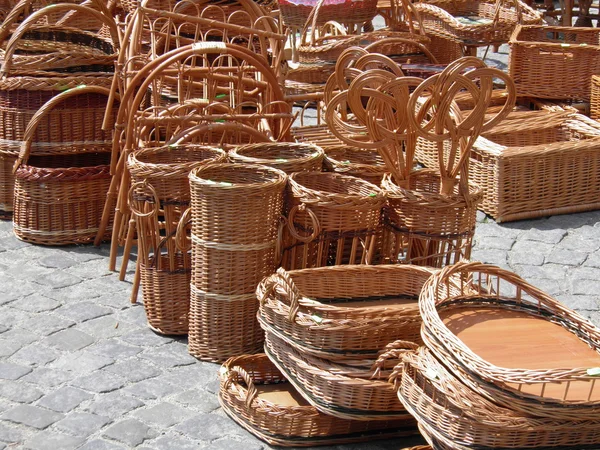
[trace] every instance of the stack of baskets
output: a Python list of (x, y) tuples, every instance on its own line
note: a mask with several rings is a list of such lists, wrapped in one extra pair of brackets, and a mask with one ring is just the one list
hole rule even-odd
[(595, 387), (600, 359), (600, 330), (590, 322), (510, 272), (480, 263), (463, 262), (443, 269), (429, 279), (423, 288), (419, 302), (423, 322), (422, 335), (426, 347), (406, 356), (397, 370), (402, 379), (397, 382), (400, 400), (419, 422), (419, 427), (434, 448), (453, 449), (508, 448), (597, 448), (600, 443), (600, 420), (597, 413), (600, 403), (600, 391)]

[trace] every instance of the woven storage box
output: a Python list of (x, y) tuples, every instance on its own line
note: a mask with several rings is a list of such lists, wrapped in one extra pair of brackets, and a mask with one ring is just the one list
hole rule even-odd
[(590, 107), (590, 118), (596, 120), (600, 120), (600, 76), (593, 75), (591, 79)]
[[(504, 122), (482, 135), (471, 150), (469, 172), (470, 180), (483, 189), (483, 199), (479, 207), (498, 222), (503, 222), (552, 215), (594, 210), (600, 207), (600, 183), (596, 182), (600, 177), (600, 140), (600, 124), (581, 115), (567, 112), (554, 112), (533, 111), (512, 114)], [(417, 160), (429, 167), (437, 167), (437, 151), (422, 145), (417, 150)]]
[(451, 39), (458, 40), (465, 44), (478, 45), (507, 42), (517, 24), (535, 24), (542, 23), (541, 15), (519, 0), (508, 1), (488, 0), (429, 0), (425, 2), (414, 3), (414, 7), (420, 15), (424, 27), (428, 34), (432, 34)]
[(406, 427), (404, 422), (395, 420), (383, 421), (361, 421), (342, 419), (321, 413), (302, 398), (279, 370), (264, 354), (233, 357), (226, 361), (220, 371), (220, 382), (219, 401), (226, 413), (241, 426), (264, 441), (272, 445), (302, 447), (367, 441), (398, 436), (406, 436), (414, 433), (414, 428)]
[[(110, 133), (98, 133), (91, 129), (103, 119), (94, 115), (98, 110), (86, 111), (82, 109), (71, 115), (70, 123), (73, 129), (86, 130), (78, 132), (84, 139), (78, 143), (55, 141), (47, 146), (41, 146), (41, 157), (37, 153), (39, 144), (31, 144), (41, 123), (46, 123), (55, 106), (69, 102), (78, 96), (103, 95), (105, 103), (109, 90), (98, 87), (85, 87), (64, 92), (41, 107), (29, 123), (23, 137), (23, 146), (16, 163), (14, 205), (14, 233), (20, 240), (47, 245), (60, 245), (91, 242), (97, 234), (111, 178), (109, 166), (112, 145)], [(90, 140), (85, 139), (87, 133)]]
[(377, 255), (378, 245), (377, 235), (380, 228), (381, 210), (385, 202), (385, 196), (378, 187), (358, 178), (334, 173), (300, 172), (290, 176), (290, 192), (287, 203), (287, 225), (284, 229), (282, 266), (287, 269), (297, 269), (330, 265), (373, 263)]
[(481, 201), (482, 192), (479, 187), (469, 184), (467, 197), (456, 186), (453, 194), (447, 195), (440, 194), (441, 179), (434, 170), (424, 169), (412, 174), (407, 187), (399, 187), (388, 174), (383, 178), (382, 187), (387, 194), (388, 202), (385, 212), (385, 227), (383, 249), (386, 261), (393, 263), (415, 264), (436, 267), (441, 267), (470, 257), (473, 236), (475, 231), (477, 204)]
[(579, 420), (562, 420), (528, 417), (507, 408), (500, 407), (480, 396), (464, 385), (441, 365), (426, 348), (422, 347), (415, 353), (404, 355), (404, 362), (397, 367), (401, 377), (398, 394), (402, 402), (418, 421), (450, 442), (470, 448), (588, 448), (598, 444), (600, 437), (600, 420), (591, 421)]
[[(523, 414), (557, 420), (598, 420), (598, 409), (600, 405), (600, 391), (596, 386), (594, 374), (600, 364), (600, 330), (587, 320), (509, 271), (480, 263), (461, 262), (446, 268), (431, 277), (423, 287), (419, 302), (423, 323), (421, 334), (426, 345), (439, 360), (471, 389), (495, 403)], [(459, 293), (448, 293), (449, 282), (460, 283)]]
[(324, 156), (323, 150), (315, 145), (308, 144), (279, 142), (280, 143), (264, 143), (250, 144), (234, 148), (229, 153), (229, 158), (234, 162), (252, 164), (260, 164), (276, 168), (289, 174), (305, 170), (308, 171), (320, 171), (322, 167), (322, 163)]
[(518, 26), (510, 39), (509, 73), (515, 83), (518, 95), (552, 99), (567, 99), (590, 100), (590, 80), (592, 75), (600, 74), (600, 30), (596, 28), (581, 28), (538, 26)]
[(338, 173), (349, 175), (360, 178), (377, 186), (381, 184), (383, 176), (386, 172), (386, 166), (382, 158), (377, 151), (361, 149), (354, 147), (342, 145), (344, 146), (337, 146), (327, 147), (324, 165), (326, 170)]
[(420, 318), (417, 312), (416, 300), (424, 283), (432, 273), (431, 269), (415, 266), (368, 266), (339, 266), (286, 272), (282, 269), (261, 282), (256, 292), (260, 302), (259, 318), (263, 327), (267, 327), (301, 352), (330, 360), (345, 361), (376, 359), (379, 353), (389, 342), (397, 340), (420, 342)]
[(287, 178), (283, 172), (266, 166), (241, 164), (211, 164), (191, 171), (190, 182), (192, 201), (192, 268), (189, 344), (189, 353), (201, 359), (222, 361), (233, 355), (256, 352), (260, 347), (263, 339), (263, 334), (256, 320), (258, 305), (255, 294), (256, 287), (262, 278), (275, 272), (278, 252), (278, 231), (283, 205), (283, 196)]
[(386, 380), (392, 371), (384, 369), (385, 357), (397, 360), (403, 352), (416, 350), (416, 345), (405, 342), (397, 344), (401, 350), (390, 351), (375, 362), (372, 368), (363, 368), (337, 364), (301, 353), (267, 330), (265, 342), (265, 351), (267, 355), (305, 399), (320, 411), (326, 414), (341, 418), (369, 421), (394, 419), (405, 421), (407, 426), (415, 425), (414, 419), (404, 408), (400, 402), (393, 385)]

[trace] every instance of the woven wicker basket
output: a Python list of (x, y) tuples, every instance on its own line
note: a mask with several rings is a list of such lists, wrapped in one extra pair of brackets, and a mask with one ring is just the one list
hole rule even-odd
[(234, 148), (229, 153), (230, 159), (234, 162), (252, 164), (260, 164), (276, 168), (290, 174), (294, 172), (305, 171), (320, 171), (322, 168), (324, 153), (322, 149), (314, 145), (308, 144), (278, 142), (280, 143), (259, 143), (246, 145)]
[(403, 352), (416, 350), (416, 345), (407, 342), (397, 343), (398, 349), (385, 353), (370, 369), (337, 364), (301, 353), (269, 331), (267, 330), (265, 341), (265, 351), (267, 355), (305, 399), (321, 412), (339, 418), (369, 421), (394, 419), (406, 421), (407, 426), (416, 424), (401, 404), (393, 386), (387, 379), (391, 372), (383, 367), (387, 357), (397, 360)]
[(322, 3), (317, 20), (317, 25), (322, 25), (330, 21), (334, 21), (346, 24), (362, 24), (369, 21), (374, 18), (377, 13), (377, 0), (369, 0), (351, 1), (347, 0), (339, 2), (325, 0), (321, 2), (312, 0), (306, 1), (302, 3), (285, 0), (279, 0), (279, 9), (283, 23), (286, 27), (302, 29), (306, 23), (317, 4)]
[(510, 38), (510, 50), (509, 73), (515, 83), (518, 95), (552, 99), (567, 99), (590, 100), (590, 80), (592, 75), (600, 73), (600, 30), (596, 28), (581, 28), (538, 26), (518, 26)]
[[(42, 106), (30, 121), (23, 137), (23, 145), (15, 166), (16, 170), (14, 226), (14, 232), (18, 238), (30, 242), (47, 245), (60, 245), (91, 242), (98, 231), (103, 209), (103, 206), (110, 183), (109, 163), (112, 144), (109, 133), (105, 133), (99, 141), (82, 142), (73, 146), (70, 142), (53, 142), (50, 147), (42, 147), (42, 155), (52, 152), (50, 156), (37, 156), (37, 144), (32, 150), (32, 142), (38, 128), (45, 121), (56, 106), (77, 96), (93, 94), (106, 96), (110, 92), (104, 88), (91, 86), (63, 92)], [(90, 122), (97, 124), (102, 120), (81, 108), (78, 116), (71, 116), (71, 123), (74, 129), (80, 127), (87, 131)], [(93, 136), (97, 136), (96, 131), (90, 131)], [(34, 155), (29, 157), (33, 149)]]
[(385, 164), (378, 152), (371, 150), (366, 150), (344, 145), (327, 147), (324, 168), (329, 171), (348, 175), (360, 178), (377, 186), (380, 185), (386, 170)]
[(594, 75), (591, 78), (590, 104), (590, 118), (596, 120), (600, 120), (600, 76)]
[(192, 200), (192, 268), (189, 343), (189, 350), (192, 355), (204, 360), (223, 361), (231, 356), (259, 351), (263, 338), (263, 334), (256, 320), (258, 305), (255, 295), (255, 289), (261, 279), (275, 271), (278, 252), (278, 231), (283, 205), (283, 197), (287, 176), (279, 170), (264, 166), (241, 164), (211, 164), (191, 171), (190, 180)]
[(450, 442), (470, 448), (583, 448), (597, 446), (600, 439), (600, 421), (568, 420), (529, 417), (507, 408), (500, 407), (473, 392), (443, 367), (426, 348), (422, 347), (416, 353), (406, 354), (403, 363), (396, 367), (401, 374), (398, 396), (404, 405), (418, 421)]
[(334, 173), (301, 172), (293, 174), (290, 178), (290, 191), (287, 204), (287, 225), (284, 229), (283, 242), (284, 249), (281, 265), (287, 270), (331, 265), (354, 264), (369, 264), (376, 260), (378, 246), (377, 234), (380, 228), (381, 210), (385, 202), (385, 197), (378, 187), (358, 178)]
[(338, 361), (353, 361), (377, 358), (380, 351), (391, 341), (399, 340), (420, 342), (420, 318), (417, 313), (415, 299), (419, 295), (422, 286), (432, 273), (431, 269), (415, 266), (370, 266), (358, 265), (308, 269), (286, 272), (282, 269), (259, 284), (257, 293), (260, 303), (259, 318), (262, 324), (275, 332), (300, 351), (322, 358)]
[(321, 413), (302, 398), (277, 368), (264, 354), (236, 356), (227, 360), (220, 370), (220, 382), (219, 401), (226, 413), (240, 425), (256, 436), (271, 445), (301, 447), (358, 442), (409, 435), (415, 433), (401, 421), (361, 421), (342, 419)]
[(429, 0), (425, 2), (414, 3), (414, 7), (419, 13), (425, 29), (429, 34), (460, 41), (464, 44), (473, 45), (479, 45), (508, 42), (512, 32), (517, 24), (542, 24), (542, 15), (519, 0), (506, 1), (502, 0)]
[(381, 185), (388, 198), (388, 204), (385, 210), (385, 227), (383, 249), (386, 261), (392, 263), (415, 264), (436, 267), (442, 267), (470, 257), (473, 236), (475, 229), (477, 205), (483, 196), (480, 188), (469, 184), (469, 192), (466, 196), (456, 188), (453, 194), (447, 195), (440, 194), (440, 178), (434, 170), (424, 169), (411, 175), (409, 188), (401, 187), (394, 183), (391, 177), (386, 174)]
[[(598, 420), (597, 412), (600, 405), (600, 395), (594, 374), (600, 364), (600, 330), (580, 315), (568, 309), (540, 290), (530, 285), (516, 275), (500, 268), (479, 263), (462, 262), (446, 268), (431, 277), (424, 285), (419, 302), (423, 323), (421, 334), (426, 345), (438, 359), (471, 389), (495, 403), (523, 414), (559, 420)], [(498, 336), (480, 335), (494, 330), (494, 323), (502, 325), (510, 337), (501, 339), (504, 350), (498, 347)], [(459, 293), (448, 293), (447, 284), (452, 281), (461, 285)], [(548, 333), (557, 337), (552, 341), (537, 338)], [(463, 333), (468, 322), (470, 335)], [(476, 333), (479, 345), (473, 339)], [(564, 364), (569, 367), (555, 367)]]

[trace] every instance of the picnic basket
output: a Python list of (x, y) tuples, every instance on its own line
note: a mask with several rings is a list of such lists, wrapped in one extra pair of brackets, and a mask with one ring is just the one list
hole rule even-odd
[(257, 296), (260, 302), (259, 319), (263, 327), (268, 329), (303, 353), (334, 361), (375, 360), (379, 353), (389, 342), (397, 340), (420, 342), (420, 319), (417, 313), (415, 300), (418, 296), (424, 283), (433, 272), (429, 268), (414, 266), (383, 265), (377, 266), (347, 265), (288, 271), (280, 269), (274, 274), (266, 278), (258, 285)]
[(302, 398), (275, 365), (263, 354), (235, 356), (229, 359), (222, 366), (219, 373), (220, 382), (219, 401), (224, 410), (233, 420), (253, 434), (271, 445), (301, 447), (358, 442), (409, 435), (413, 433), (414, 428), (406, 427), (402, 421), (360, 421), (343, 419), (321, 413)]
[(223, 361), (232, 356), (259, 351), (264, 336), (256, 318), (258, 307), (255, 294), (256, 287), (263, 278), (275, 271), (279, 251), (278, 234), (283, 205), (283, 197), (287, 176), (279, 170), (259, 165), (215, 163), (193, 170), (190, 174), (192, 229), (192, 268), (189, 343), (189, 352), (197, 358), (214, 361)]
[(279, 142), (268, 142), (264, 143), (249, 144), (233, 148), (229, 153), (229, 158), (234, 162), (250, 164), (261, 164), (276, 168), (288, 174), (301, 171), (321, 171), (324, 154), (322, 149), (314, 145), (310, 144)]

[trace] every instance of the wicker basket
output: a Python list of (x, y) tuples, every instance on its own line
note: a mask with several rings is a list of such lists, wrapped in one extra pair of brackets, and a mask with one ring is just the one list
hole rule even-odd
[(429, 0), (425, 2), (414, 3), (414, 7), (419, 13), (425, 29), (429, 34), (460, 41), (464, 44), (471, 45), (481, 45), (508, 42), (514, 29), (517, 24), (542, 24), (542, 15), (519, 0)]
[(269, 331), (267, 330), (265, 342), (265, 351), (267, 355), (305, 399), (321, 412), (338, 418), (368, 421), (393, 419), (405, 421), (407, 426), (415, 425), (414, 419), (404, 408), (400, 402), (393, 385), (386, 380), (391, 372), (383, 367), (387, 358), (398, 359), (402, 353), (415, 350), (417, 345), (407, 342), (399, 342), (395, 344), (398, 349), (388, 351), (369, 368), (363, 368), (337, 364), (301, 353)]
[(327, 147), (324, 168), (329, 171), (348, 175), (360, 178), (377, 186), (381, 184), (383, 177), (386, 172), (386, 165), (377, 151), (361, 149), (354, 147), (343, 145)]
[(357, 1), (345, 0), (340, 2), (325, 0), (321, 2), (313, 0), (301, 2), (296, 2), (285, 0), (279, 0), (279, 9), (283, 23), (286, 27), (302, 29), (305, 25), (315, 7), (322, 2), (317, 21), (317, 25), (322, 25), (330, 21), (334, 21), (346, 24), (362, 24), (372, 20), (377, 13), (377, 0), (361, 0)]
[[(38, 144), (32, 149), (32, 141), (40, 124), (46, 121), (56, 106), (79, 95), (85, 96), (89, 94), (102, 95), (106, 97), (109, 93), (108, 89), (91, 86), (64, 92), (55, 97), (40, 108), (30, 121), (23, 137), (24, 143), (16, 163), (14, 231), (18, 238), (30, 242), (47, 245), (60, 245), (91, 242), (98, 231), (107, 192), (110, 184), (109, 162), (112, 143), (108, 132), (101, 136), (103, 140), (78, 143), (74, 146), (69, 142), (54, 142), (49, 147), (42, 146), (42, 156), (37, 156)], [(79, 117), (71, 115), (71, 123), (75, 129), (80, 127), (87, 131), (89, 122), (98, 124), (102, 119), (93, 115), (96, 110), (85, 112), (85, 109), (79, 109)], [(90, 131), (92, 137), (97, 136), (97, 130)], [(34, 155), (29, 155), (33, 149)]]
[[(600, 162), (599, 158), (600, 142), (600, 124), (586, 117), (568, 112), (532, 111), (512, 114), (502, 123), (483, 135), (475, 144), (470, 154), (469, 176), (471, 181), (483, 189), (483, 199), (479, 207), (498, 222), (504, 222), (558, 214), (564, 214), (592, 210), (600, 208), (600, 184), (596, 182), (600, 177)], [(417, 151), (417, 160), (429, 167), (437, 167), (437, 152), (421, 145)]]
[(256, 352), (261, 346), (263, 335), (256, 319), (258, 307), (254, 290), (261, 279), (275, 271), (278, 253), (278, 231), (283, 205), (283, 196), (287, 178), (283, 172), (266, 166), (241, 164), (212, 164), (191, 171), (190, 180), (192, 200), (192, 268), (189, 343), (189, 352), (197, 358), (214, 361), (222, 361), (234, 355)]
[(322, 167), (322, 163), (324, 156), (323, 150), (315, 145), (298, 143), (290, 143), (280, 142), (278, 143), (259, 143), (246, 145), (234, 148), (229, 153), (230, 159), (234, 162), (252, 164), (260, 164), (276, 168), (290, 174), (294, 172), (305, 171), (320, 171)]
[[(600, 392), (595, 386), (595, 372), (600, 364), (600, 330), (584, 318), (509, 271), (480, 263), (460, 262), (435, 274), (424, 285), (419, 302), (423, 323), (421, 333), (425, 343), (435, 356), (471, 389), (495, 403), (523, 414), (559, 420), (598, 420), (597, 412), (600, 405)], [(448, 282), (460, 283), (459, 293), (448, 293)], [(550, 341), (545, 336), (554, 336)]]
[(414, 264), (436, 267), (442, 267), (463, 259), (469, 259), (475, 229), (477, 205), (481, 200), (482, 192), (480, 188), (469, 183), (467, 196), (456, 187), (453, 194), (447, 195), (439, 194), (441, 181), (439, 176), (434, 170), (424, 169), (412, 174), (408, 188), (400, 187), (386, 174), (381, 185), (388, 198), (388, 204), (385, 210), (385, 227), (383, 249), (386, 261), (391, 263)]
[(600, 73), (600, 30), (596, 28), (581, 28), (538, 26), (518, 26), (510, 38), (510, 50), (509, 73), (515, 83), (518, 95), (552, 99), (567, 99), (590, 100), (590, 80), (592, 75)]
[(270, 445), (301, 447), (358, 442), (409, 435), (415, 433), (401, 421), (361, 421), (342, 419), (321, 413), (315, 408), (302, 399), (294, 388), (264, 354), (236, 356), (227, 360), (220, 370), (220, 382), (219, 401), (226, 413), (241, 426)]
[(590, 118), (596, 120), (600, 120), (600, 76), (594, 75), (591, 78), (590, 104)]
[(420, 319), (415, 301), (423, 284), (431, 276), (432, 270), (424, 267), (387, 265), (383, 266), (369, 266), (359, 265), (308, 269), (286, 272), (282, 269), (259, 284), (257, 294), (260, 301), (259, 318), (263, 327), (267, 327), (301, 352), (330, 360), (351, 362), (377, 358), (380, 351), (391, 341), (399, 340), (420, 342)]
[(406, 354), (403, 363), (398, 366), (401, 378), (398, 394), (400, 399), (407, 409), (418, 421), (450, 442), (470, 448), (582, 448), (597, 446), (600, 439), (600, 420), (563, 420), (528, 417), (507, 408), (500, 407), (480, 396), (465, 386), (441, 365), (426, 348), (422, 347), (416, 353)]

